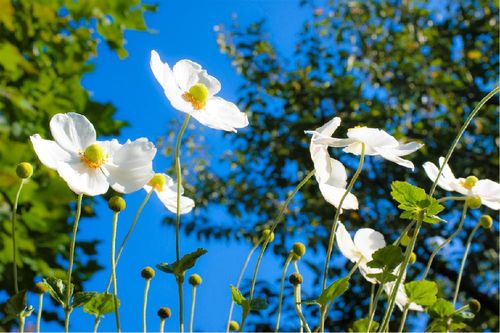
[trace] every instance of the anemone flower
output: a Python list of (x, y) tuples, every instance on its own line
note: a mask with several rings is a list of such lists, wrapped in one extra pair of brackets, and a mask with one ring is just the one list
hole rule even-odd
[(153, 143), (144, 138), (138, 139), (132, 142), (128, 141), (123, 145), (116, 140), (106, 141), (96, 141), (96, 133), (94, 127), (86, 117), (77, 113), (55, 114), (50, 121), (50, 128), (54, 141), (42, 139), (39, 134), (32, 135), (30, 138), (36, 153), (43, 164), (49, 168), (57, 170), (58, 174), (65, 180), (71, 190), (77, 194), (83, 194), (93, 196), (106, 193), (110, 185), (116, 192), (129, 193), (141, 189), (153, 175), (152, 166), (152, 161), (156, 153), (156, 149)]
[[(402, 281), (398, 288), (395, 301), (398, 307), (402, 312), (404, 308), (407, 304), (408, 304), (409, 300), (404, 287), (404, 281)], [(391, 296), (394, 286), (395, 282), (388, 282), (383, 285), (385, 291), (387, 295)], [(422, 306), (412, 302), (409, 306), (409, 310), (418, 311), (423, 311), (423, 310)]]
[[(477, 196), (481, 199), (481, 203), (494, 210), (500, 210), (500, 184), (488, 179), (479, 180), (474, 176), (470, 176), (466, 178), (456, 178), (453, 173), (450, 167), (446, 164), (443, 169), (437, 183), (443, 190), (457, 192), (465, 196)], [(435, 181), (439, 172), (439, 168), (434, 164), (430, 162), (425, 162), (423, 167), (428, 177), (433, 181)], [(439, 157), (439, 163), (440, 167), (443, 166), (444, 161), (444, 157)]]
[(372, 156), (380, 156), (399, 165), (409, 168), (413, 170), (414, 166), (412, 162), (401, 158), (401, 157), (412, 153), (421, 148), (424, 145), (414, 142), (403, 144), (399, 143), (395, 138), (383, 130), (374, 128), (362, 127), (355, 127), (348, 130), (346, 139), (333, 138), (327, 135), (319, 133), (315, 141), (319, 144), (325, 144), (332, 147), (345, 147), (343, 151), (356, 155), (360, 155), (362, 150), (362, 144), (365, 144), (365, 154)]
[[(319, 135), (328, 137), (331, 136), (341, 123), (341, 118), (335, 117), (324, 125), (314, 131), (307, 131), (304, 133), (312, 134), (310, 146), (310, 152), (313, 162), (315, 170), (315, 177), (319, 185), (320, 190), (326, 201), (338, 208), (341, 199), (344, 195), (346, 191), (347, 181), (347, 174), (344, 165), (339, 161), (330, 157), (327, 145), (315, 142)], [(342, 205), (342, 209), (358, 209), (358, 200), (352, 193), (348, 193)]]
[[(167, 175), (163, 173), (158, 173), (154, 175), (144, 187), (144, 189), (149, 193), (153, 189), (157, 195), (157, 196), (169, 211), (176, 213), (177, 211), (177, 185), (172, 178)], [(194, 208), (195, 204), (193, 200), (185, 196), (182, 196), (184, 190), (181, 186), (180, 207), (180, 214), (185, 214), (190, 212)]]
[(216, 129), (236, 132), (236, 128), (242, 128), (248, 126), (248, 120), (246, 115), (240, 111), (238, 107), (233, 103), (227, 101), (215, 95), (221, 90), (221, 84), (215, 77), (211, 76), (198, 64), (189, 60), (180, 60), (171, 69), (168, 64), (162, 62), (157, 52), (153, 50), (151, 53), (150, 66), (155, 77), (162, 87), (166, 96), (174, 108), (182, 112), (189, 114), (205, 126)]

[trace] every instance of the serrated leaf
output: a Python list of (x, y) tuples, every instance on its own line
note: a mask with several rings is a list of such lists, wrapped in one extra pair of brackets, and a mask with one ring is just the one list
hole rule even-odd
[(12, 315), (16, 317), (22, 313), (26, 308), (27, 304), (27, 291), (23, 290), (9, 298), (6, 303), (5, 308), (5, 312), (8, 316)]
[[(96, 293), (83, 307), (83, 311), (89, 314), (93, 315), (97, 317), (101, 317), (106, 314), (114, 311), (114, 298), (112, 294), (108, 293)], [(117, 298), (117, 304), (119, 308), (120, 302)]]
[[(353, 324), (352, 328), (349, 329), (349, 332), (368, 332), (369, 318), (363, 318), (356, 320)], [(370, 332), (374, 332), (378, 330), (379, 326), (380, 326), (379, 323), (373, 320), (370, 327)]]
[(441, 298), (439, 298), (434, 304), (427, 309), (428, 314), (433, 318), (447, 318), (453, 315), (455, 312), (454, 306), (449, 302)]
[(72, 307), (79, 307), (83, 306), (88, 302), (95, 296), (97, 295), (97, 292), (76, 292), (73, 296), (72, 303)]
[(185, 255), (177, 261), (171, 264), (167, 263), (161, 263), (156, 265), (157, 268), (162, 271), (171, 274), (173, 274), (178, 277), (183, 276), (186, 271), (194, 266), (198, 258), (208, 252), (207, 250), (199, 247), (196, 251), (189, 253)]
[[(58, 303), (64, 306), (65, 305), (66, 293), (66, 282), (60, 279), (55, 278), (51, 277), (48, 277), (43, 280), (46, 285), (47, 285), (49, 293)], [(71, 284), (70, 289), (70, 298), (73, 293), (74, 287), (74, 286), (75, 285)]]
[(334, 282), (324, 290), (320, 296), (315, 301), (322, 306), (326, 306), (327, 303), (332, 301), (347, 291), (349, 287), (349, 277), (344, 277)]
[(250, 305), (250, 310), (252, 311), (256, 311), (265, 310), (268, 306), (268, 301), (262, 298), (255, 298), (251, 300)]
[(380, 249), (373, 253), (372, 257), (372, 261), (368, 262), (366, 266), (373, 268), (377, 268), (382, 269), (386, 271), (391, 271), (395, 269), (403, 260), (404, 256), (400, 247), (395, 245), (389, 245), (385, 247)]
[(404, 285), (407, 295), (410, 301), (423, 306), (430, 306), (436, 302), (437, 298), (438, 288), (436, 283), (432, 281), (422, 280), (420, 281), (415, 281), (409, 282)]

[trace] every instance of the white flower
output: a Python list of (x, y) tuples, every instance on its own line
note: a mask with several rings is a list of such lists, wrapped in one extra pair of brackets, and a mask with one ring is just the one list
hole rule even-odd
[(166, 96), (174, 108), (191, 115), (201, 123), (211, 128), (236, 132), (236, 128), (242, 128), (248, 126), (248, 120), (246, 115), (240, 111), (236, 105), (219, 97), (215, 96), (221, 89), (221, 85), (217, 79), (210, 75), (198, 64), (189, 60), (181, 60), (174, 65), (172, 70), (167, 63), (162, 62), (157, 52), (153, 50), (151, 54), (150, 67), (155, 77), (163, 88)]
[[(479, 180), (476, 177), (472, 176), (465, 178), (456, 178), (448, 165), (445, 165), (437, 183), (440, 187), (447, 191), (454, 191), (466, 196), (476, 196), (480, 197), (481, 203), (495, 210), (500, 210), (500, 184), (489, 179)], [(439, 168), (434, 164), (430, 162), (425, 162), (423, 167), (430, 180), (435, 181), (439, 172)], [(444, 162), (444, 157), (439, 157), (439, 165), (442, 166)]]
[(132, 142), (128, 141), (123, 146), (115, 140), (109, 141), (96, 141), (96, 133), (92, 124), (82, 115), (75, 113), (68, 113), (54, 115), (50, 122), (51, 133), (55, 141), (42, 139), (37, 133), (30, 138), (36, 153), (43, 164), (50, 168), (55, 169), (67, 183), (71, 190), (78, 194), (93, 196), (106, 193), (110, 185), (115, 190), (122, 193), (129, 193), (140, 189), (153, 176), (152, 165), (152, 160), (157, 152), (155, 146), (145, 138), (138, 139)]
[[(407, 305), (409, 300), (404, 287), (404, 278), (398, 288), (395, 301), (400, 311), (402, 311), (406, 305)], [(396, 282), (389, 282), (384, 284), (384, 291), (388, 294), (386, 295), (390, 296), (393, 290), (395, 283)], [(423, 307), (413, 302), (409, 305), (409, 310), (418, 311), (423, 311)], [(393, 273), (396, 274), (397, 276), (397, 273)], [(398, 271), (398, 269), (395, 270)]]
[(380, 273), (381, 270), (368, 267), (367, 263), (371, 261), (373, 253), (386, 246), (386, 243), (383, 235), (375, 230), (368, 228), (362, 228), (357, 231), (354, 237), (354, 242), (353, 240), (343, 224), (339, 221), (336, 233), (337, 244), (342, 254), (353, 263), (359, 262), (359, 268), (361, 273), (365, 278), (367, 280), (372, 283), (378, 283), (378, 280), (374, 278), (368, 277), (368, 274), (373, 274)]
[[(324, 144), (319, 144), (314, 140), (320, 135), (330, 137), (341, 123), (341, 118), (335, 117), (324, 125), (314, 131), (305, 131), (309, 134), (313, 134), (310, 145), (310, 153), (314, 164), (315, 172), (315, 177), (319, 185), (320, 190), (326, 201), (338, 208), (341, 197), (346, 193), (347, 179), (347, 174), (344, 165), (339, 161), (330, 157), (328, 150), (328, 146)], [(358, 203), (357, 199), (352, 193), (348, 193), (342, 205), (342, 209), (358, 209)]]
[(316, 142), (321, 144), (325, 144), (334, 147), (345, 147), (343, 151), (357, 155), (361, 154), (362, 143), (365, 145), (365, 154), (372, 156), (380, 156), (395, 163), (413, 170), (414, 166), (412, 162), (401, 158), (401, 157), (412, 153), (421, 148), (424, 145), (414, 142), (403, 144), (399, 143), (395, 138), (383, 130), (374, 128), (362, 127), (357, 127), (348, 129), (347, 139), (332, 138), (329, 136), (319, 133)]
[[(144, 189), (149, 193), (153, 189), (162, 203), (163, 203), (168, 210), (174, 213), (178, 212), (177, 211), (177, 185), (172, 178), (165, 174), (161, 173), (158, 173), (154, 175), (144, 187)], [(186, 196), (182, 196), (184, 190), (181, 185), (180, 208), (180, 214), (184, 214), (188, 213), (192, 210), (195, 205), (194, 201)]]

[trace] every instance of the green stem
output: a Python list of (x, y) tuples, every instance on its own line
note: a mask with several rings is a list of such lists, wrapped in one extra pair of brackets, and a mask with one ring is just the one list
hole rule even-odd
[[(176, 261), (180, 261), (180, 208), (181, 210), (180, 203), (181, 192), (182, 176), (181, 169), (180, 152), (182, 137), (186, 129), (191, 115), (187, 114), (185, 118), (178, 135), (175, 148), (175, 165), (177, 181), (176, 205), (177, 203), (176, 212), (176, 222), (175, 226), (176, 230), (175, 234), (176, 236)], [(179, 310), (179, 331), (182, 333), (184, 330), (183, 307), (183, 279), (178, 278), (176, 279), (178, 286)]]
[[(149, 200), (151, 196), (155, 189), (151, 189), (151, 191), (147, 193), (143, 201), (137, 210), (131, 225), (128, 230), (121, 244), (116, 257), (116, 265), (118, 265), (119, 260), (124, 249), (126, 243), (131, 235), (131, 234), (134, 229), (142, 211), (145, 206)], [(108, 292), (111, 286), (112, 282), (112, 276), (110, 276), (108, 280), (107, 289), (106, 287), (106, 292)]]
[(160, 325), (159, 332), (162, 333), (164, 332), (165, 320), (166, 319), (160, 319)]
[(305, 327), (306, 331), (309, 333), (311, 333), (311, 330), (307, 323), (305, 318), (301, 310), (301, 305), (300, 307), (301, 300), (301, 296), (300, 298), (301, 291), (300, 284), (296, 284), (298, 285), (294, 285), (294, 303), (296, 312), (299, 318), (301, 323), (301, 327)]
[[(239, 274), (239, 275), (236, 286), (239, 289), (243, 276), (246, 270), (252, 255), (261, 243), (263, 239), (261, 237), (258, 242), (253, 246), (249, 253)], [(231, 303), (226, 328), (226, 332), (229, 332), (229, 328), (230, 322), (232, 318), (232, 315), (234, 307), (234, 302), (232, 299)]]
[(474, 235), (481, 225), (479, 222), (473, 229), (470, 234), (467, 240), (466, 246), (463, 258), (462, 259), (458, 277), (456, 284), (455, 291), (453, 299), (453, 306), (455, 306), (457, 300), (463, 273), (465, 265), (466, 260), (469, 252), (472, 241)]
[(100, 319), (102, 319), (100, 317), (96, 317), (95, 321), (94, 322), (93, 332), (96, 333), (97, 333), (98, 328), (100, 323)]
[(192, 299), (190, 317), (189, 328), (189, 332), (192, 333), (193, 331), (194, 313), (195, 309), (196, 293), (196, 286), (193, 286), (192, 291)]
[[(296, 303), (297, 303), (296, 306), (298, 306), (300, 313), (302, 313), (302, 308), (300, 302), (301, 304), (301, 299), (300, 284), (298, 290), (298, 295)], [(296, 273), (300, 274), (299, 268), (298, 265), (297, 260), (293, 260), (293, 265)], [(303, 333), (305, 318), (303, 322), (301, 318), (300, 323), (300, 333)]]
[[(369, 322), (367, 328), (367, 332), (370, 332), (370, 329), (373, 322), (377, 307), (379, 299), (382, 293), (383, 289), (383, 285), (385, 282), (385, 276), (383, 280), (382, 280), (380, 285), (379, 288), (378, 288), (373, 301), (373, 304), (369, 313)], [(374, 289), (375, 284), (372, 284), (372, 289)]]
[(370, 315), (372, 312), (374, 302), (375, 290), (375, 284), (371, 284), (370, 299), (369, 309), (368, 314)]
[(401, 234), (398, 238), (393, 244), (393, 245), (398, 246), (400, 243), (403, 236), (408, 233), (411, 228), (412, 228), (416, 221), (413, 220), (407, 225)]
[(468, 198), (465, 196), (446, 196), (448, 197), (443, 197), (436, 200), (441, 203), (441, 202), (450, 201), (464, 201)]
[(42, 314), (43, 302), (43, 298), (44, 294), (43, 293), (39, 293), (39, 298), (36, 323), (36, 332), (39, 333), (40, 331), (41, 320)]
[(456, 230), (443, 242), (433, 251), (429, 258), (425, 271), (423, 275), (422, 280), (425, 280), (430, 270), (433, 261), (438, 252), (448, 244), (461, 232), (467, 213), (468, 207), (467, 203), (465, 203), (463, 209), (461, 218), (458, 226)]
[(81, 209), (83, 194), (78, 194), (76, 214), (72, 232), (72, 237), (70, 245), (69, 261), (68, 276), (66, 287), (66, 295), (64, 311), (65, 311), (65, 332), (68, 333), (69, 329), (69, 319), (72, 309), (70, 305), (70, 300), (72, 288), (71, 287), (71, 281), (74, 259), (74, 255), (76, 240), (76, 236), (81, 213)]
[(116, 272), (115, 248), (116, 244), (116, 233), (118, 218), (118, 212), (114, 212), (113, 218), (112, 231), (111, 257), (112, 274), (113, 286), (114, 309), (116, 322), (116, 326), (117, 332), (121, 332), (119, 312), (118, 305), (118, 296)]
[(146, 322), (147, 314), (147, 307), (148, 293), (151, 279), (146, 279), (145, 286), (143, 302), (143, 309), (142, 313), (143, 321), (143, 332), (146, 333), (147, 331), (147, 320)]
[(26, 180), (22, 179), (21, 181), (15, 197), (12, 215), (12, 234), (13, 268), (13, 276), (15, 295), (19, 292), (18, 282), (17, 267), (17, 260), (16, 256), (17, 256), (16, 233), (17, 211), (18, 203), (21, 191)]
[(19, 328), (20, 333), (23, 333), (24, 331), (25, 321), (25, 317), (21, 315), (22, 316), (19, 316), (20, 325)]
[(281, 279), (280, 289), (278, 305), (276, 322), (275, 329), (275, 333), (279, 332), (280, 320), (282, 306), (283, 298), (284, 286), (288, 267), (293, 257), (293, 253), (289, 253), (289, 254), (286, 259), (283, 269)]
[(401, 333), (403, 332), (405, 325), (405, 324), (409, 310), (410, 303), (407, 303), (404, 308), (402, 317), (399, 328), (398, 332)]

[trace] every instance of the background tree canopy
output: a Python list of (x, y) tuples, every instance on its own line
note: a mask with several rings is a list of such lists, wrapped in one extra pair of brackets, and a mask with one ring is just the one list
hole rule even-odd
[[(85, 1), (59, 0), (34, 1), (28, 0), (0, 0), (0, 160), (0, 275), (2, 290), (12, 295), (12, 252), (10, 214), (18, 180), (15, 174), (15, 165), (22, 161), (33, 162), (37, 169), (33, 180), (26, 184), (22, 197), (36, 198), (37, 204), (33, 205), (28, 201), (23, 201), (19, 208), (21, 217), (17, 228), (18, 248), (18, 265), (21, 289), (33, 289), (35, 275), (62, 278), (66, 276), (67, 258), (61, 256), (67, 255), (71, 228), (67, 222), (71, 204), (76, 198), (54, 171), (39, 167), (28, 136), (38, 132), (44, 137), (51, 137), (47, 124), (55, 113), (76, 112), (84, 114), (95, 124), (97, 132), (102, 135), (116, 135), (126, 123), (112, 119), (115, 109), (113, 105), (95, 102), (81, 83), (82, 77), (94, 69), (88, 61), (97, 55), (97, 44), (103, 40), (121, 58), (128, 56), (124, 46), (124, 33), (126, 29), (147, 31), (143, 16), (144, 12), (155, 10), (154, 6), (141, 4), (140, 0)], [(79, 241), (76, 252), (84, 255), (77, 256), (74, 282), (79, 286), (100, 268), (95, 259), (95, 241)], [(88, 201), (84, 207), (84, 215), (93, 216), (92, 202)], [(56, 313), (45, 313), (45, 320), (57, 318)]]
[[(303, 131), (317, 128), (336, 115), (343, 119), (341, 131), (359, 125), (383, 128), (403, 141), (416, 140), (425, 143), (425, 147), (410, 157), (416, 166), (415, 172), (404, 172), (400, 166), (370, 157), (354, 189), (359, 195), (361, 209), (341, 217), (350, 231), (369, 226), (379, 230), (392, 242), (408, 223), (400, 220), (394, 204), (390, 199), (390, 183), (394, 180), (408, 180), (428, 188), (431, 184), (420, 166), (426, 161), (436, 162), (448, 149), (467, 115), (481, 98), (498, 82), (498, 10), (496, 2), (479, 0), (443, 1), (428, 3), (424, 1), (358, 1), (336, 0), (317, 8), (312, 1), (301, 1), (312, 10), (297, 39), (295, 53), (284, 57), (266, 30), (265, 20), (241, 27), (236, 20), (229, 28), (219, 26), (217, 39), (221, 52), (226, 53), (246, 82), (240, 87), (239, 104), (250, 116), (250, 127), (238, 136), (228, 136), (236, 148), (217, 163), (227, 166), (223, 172), (207, 164), (199, 151), (193, 150), (194, 157), (198, 156), (196, 177), (190, 175), (189, 181), (198, 205), (198, 217), (183, 225), (187, 233), (194, 233), (200, 238), (249, 238), (274, 219), (287, 194), (313, 166), (308, 150), (309, 138)], [(316, 290), (309, 292), (317, 296), (325, 249), (335, 209), (321, 198), (316, 182), (310, 181), (304, 188), (287, 215), (286, 226), (279, 227), (272, 250), (284, 258), (295, 236), (307, 237), (308, 250), (316, 252), (317, 260), (308, 260), (307, 265), (315, 275)], [(498, 257), (496, 232), (481, 232), (477, 237), (466, 270), (460, 299), (477, 298), (484, 306), (469, 328), (474, 331), (498, 329)], [(467, 131), (451, 161), (452, 169), (460, 176), (472, 175), (498, 180), (498, 112), (493, 101), (484, 108)], [(434, 263), (431, 275), (449, 295), (453, 288), (463, 250), (461, 245), (482, 213), (494, 213), (484, 208), (469, 213), (465, 228), (444, 256), (439, 256)], [(369, 294), (369, 287), (358, 274), (352, 292), (336, 304), (342, 313), (332, 311), (328, 328), (340, 332), (366, 314), (367, 300), (355, 296)], [(459, 204), (449, 204), (448, 224), (426, 225), (417, 244), (417, 263), (409, 269), (409, 280), (422, 273), (432, 248), (429, 238), (437, 235), (448, 237), (458, 222)], [(216, 204), (225, 207), (234, 220), (233, 225), (221, 225), (212, 219), (207, 207)], [(273, 330), (272, 318), (263, 313), (253, 317), (254, 330)], [(345, 275), (344, 259), (334, 255), (330, 277)], [(259, 292), (268, 296), (272, 304), (277, 289), (260, 282)], [(358, 160), (344, 154), (339, 159), (354, 172)], [(332, 156), (339, 158), (339, 150), (331, 150)]]

